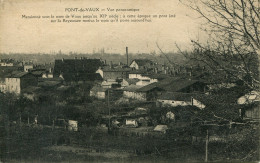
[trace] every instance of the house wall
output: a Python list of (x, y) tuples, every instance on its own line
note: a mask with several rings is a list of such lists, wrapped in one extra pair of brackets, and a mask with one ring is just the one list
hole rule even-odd
[(129, 125), (138, 126), (138, 124), (136, 120), (132, 119), (126, 119), (126, 123), (124, 124)]
[(13, 66), (13, 63), (8, 63), (2, 62), (1, 61), (0, 66)]
[(168, 106), (166, 105), (170, 106), (169, 105), (174, 107), (179, 106), (186, 106), (190, 105), (191, 106), (195, 106), (201, 109), (204, 109), (206, 106), (199, 101), (195, 99), (192, 98), (191, 101), (182, 101), (168, 100), (164, 100), (158, 99), (157, 102), (157, 106)]
[(245, 111), (245, 118), (259, 119), (260, 117), (260, 113), (259, 115), (260, 110), (259, 112), (259, 106), (257, 106), (253, 108)]
[(137, 82), (136, 85), (145, 86), (149, 84), (151, 84), (150, 80), (141, 80)]
[(28, 69), (33, 69), (33, 65), (25, 65), (24, 67), (24, 71), (27, 72), (30, 70)]
[(141, 92), (134, 92), (128, 91), (124, 91), (123, 94), (123, 96), (127, 98), (134, 99), (142, 101), (146, 101), (146, 94)]
[(51, 73), (43, 73), (42, 78), (53, 78), (53, 74)]
[(0, 91), (4, 93), (6, 92), (6, 84), (0, 83)]
[(138, 65), (134, 60), (130, 65), (129, 67), (136, 68), (134, 69), (139, 69), (139, 66)]
[(142, 77), (142, 75), (140, 74), (129, 74), (129, 79), (141, 79)]
[(21, 92), (21, 86), (20, 82), (21, 84), (20, 78), (7, 78), (5, 79), (6, 87), (6, 92), (20, 94)]
[(95, 72), (98, 73), (99, 73), (102, 78), (103, 78), (104, 75), (103, 70), (99, 69)]

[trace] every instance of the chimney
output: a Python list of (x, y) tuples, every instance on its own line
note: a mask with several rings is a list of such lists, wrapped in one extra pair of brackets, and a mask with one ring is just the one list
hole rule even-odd
[(113, 68), (113, 64), (111, 60), (110, 63), (110, 68)]
[(52, 73), (52, 68), (49, 68), (49, 73)]
[(158, 68), (155, 68), (155, 72), (157, 75), (158, 71)]
[(164, 74), (167, 74), (167, 70), (164, 70)]
[(106, 60), (104, 60), (104, 64), (106, 65)]
[(64, 58), (62, 58), (62, 62), (64, 62)]
[(121, 63), (120, 61), (118, 65), (119, 65), (120, 67)]
[(126, 51), (127, 63), (127, 67), (128, 65), (128, 47), (126, 47)]

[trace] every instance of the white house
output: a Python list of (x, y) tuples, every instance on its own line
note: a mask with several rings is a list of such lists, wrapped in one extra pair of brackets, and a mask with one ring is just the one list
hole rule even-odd
[(38, 82), (37, 78), (33, 75), (29, 73), (25, 72), (18, 72), (8, 75), (5, 77), (6, 91), (7, 92), (13, 93), (20, 94), (23, 89), (29, 86), (37, 86)]
[(32, 65), (24, 65), (24, 72), (29, 72), (29, 69), (33, 69), (35, 67)]
[(194, 98), (196, 98), (195, 94), (186, 93), (174, 92), (167, 92), (158, 97), (157, 102), (157, 106), (170, 106), (174, 107), (179, 106), (195, 106), (199, 108), (200, 109), (204, 109), (206, 107), (203, 103), (196, 99)]

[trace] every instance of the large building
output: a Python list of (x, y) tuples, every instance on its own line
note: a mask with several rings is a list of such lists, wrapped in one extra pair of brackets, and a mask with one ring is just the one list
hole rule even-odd
[(22, 90), (29, 86), (37, 86), (38, 80), (36, 79), (38, 78), (33, 75), (29, 73), (25, 72), (14, 72), (16, 73), (9, 74), (4, 77), (5, 79), (5, 90), (2, 92), (7, 92), (11, 93), (20, 94)]
[(92, 81), (100, 78), (100, 74), (95, 74), (99, 67), (103, 65), (102, 61), (99, 59), (90, 59), (82, 58), (78, 59), (77, 58), (73, 59), (67, 59), (55, 60), (54, 70), (53, 73), (53, 77), (59, 77), (63, 78), (66, 82), (71, 82), (88, 81)]

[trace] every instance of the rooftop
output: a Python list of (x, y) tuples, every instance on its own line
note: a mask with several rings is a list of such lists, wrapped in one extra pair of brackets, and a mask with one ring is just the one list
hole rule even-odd
[(142, 87), (144, 86), (135, 85), (131, 85), (127, 87), (122, 90), (127, 91), (133, 92), (137, 90)]
[(148, 64), (152, 64), (154, 63), (150, 60), (146, 59), (135, 59), (131, 62), (135, 61), (138, 65), (139, 66), (144, 66)]

